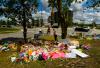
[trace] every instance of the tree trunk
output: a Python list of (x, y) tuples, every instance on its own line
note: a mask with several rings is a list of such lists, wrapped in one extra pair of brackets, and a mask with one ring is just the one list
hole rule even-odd
[(67, 27), (68, 29), (67, 22), (66, 24), (64, 17), (61, 21), (61, 24), (62, 36), (61, 35), (62, 39), (65, 39), (67, 34)]
[(62, 5), (61, 1), (63, 0), (57, 0), (58, 12), (59, 19), (61, 23), (61, 25), (62, 37), (61, 35), (62, 39), (65, 39), (67, 34), (67, 23), (66, 23), (62, 13)]
[(25, 12), (26, 8), (24, 3), (25, 1), (26, 0), (21, 0), (21, 3), (23, 7), (22, 13), (23, 11), (22, 16), (22, 20), (23, 18), (22, 22), (23, 30), (24, 42), (27, 43), (27, 30), (26, 17), (26, 10)]
[(27, 43), (27, 29), (26, 20), (25, 11), (23, 9), (23, 16), (22, 14), (23, 18), (23, 22), (22, 20), (23, 26), (23, 30), (24, 42)]
[(54, 8), (52, 4), (51, 14), (51, 18), (52, 22), (51, 20), (51, 27), (54, 23)]

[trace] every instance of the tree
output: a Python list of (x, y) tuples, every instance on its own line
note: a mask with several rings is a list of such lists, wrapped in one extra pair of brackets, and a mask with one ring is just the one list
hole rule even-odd
[[(69, 25), (69, 23), (72, 23), (68, 21), (71, 20), (70, 18), (72, 18), (72, 15), (70, 16), (70, 13), (71, 11), (69, 11), (69, 6), (71, 5), (71, 3), (73, 0), (67, 0), (63, 2), (64, 3), (65, 2), (65, 5), (62, 6), (62, 0), (57, 0), (57, 10), (58, 10), (58, 14), (59, 16), (58, 16), (61, 23), (61, 30), (62, 30), (62, 39), (65, 39), (67, 34), (67, 29)], [(65, 10), (64, 12), (63, 10)], [(63, 7), (63, 6), (65, 6)], [(71, 17), (69, 18), (69, 17)]]
[[(65, 39), (67, 34), (67, 30), (68, 26), (72, 24), (72, 22), (73, 12), (69, 10), (69, 7), (73, 1), (74, 0), (55, 0), (55, 2), (51, 0), (50, 0), (52, 4), (55, 4), (56, 2), (56, 7), (58, 11), (58, 14), (59, 20), (61, 23), (62, 37), (62, 39)], [(87, 6), (85, 7), (95, 7), (99, 2), (100, 4), (100, 0), (94, 0), (96, 1), (92, 0), (87, 0), (86, 4)], [(90, 5), (88, 4), (91, 3)], [(63, 2), (62, 3), (62, 1), (63, 1)]]
[(62, 37), (62, 39), (65, 39), (67, 34), (67, 29), (70, 24), (71, 22), (72, 24), (72, 19), (73, 15), (71, 11), (69, 9), (70, 4), (71, 6), (71, 2), (74, 0), (49, 0), (49, 6), (53, 7), (52, 8), (51, 16), (53, 17), (53, 8), (56, 7), (57, 9), (57, 14), (58, 12), (57, 16), (58, 14), (58, 19), (61, 25)]
[[(28, 12), (30, 12), (31, 9), (30, 9), (32, 6), (29, 7), (29, 6), (27, 6), (28, 4), (24, 4), (25, 3), (25, 1), (21, 0), (21, 3), (23, 7), (23, 11), (22, 11), (22, 18), (23, 18), (22, 24), (23, 23), (23, 29), (24, 31), (23, 30), (24, 40), (25, 40), (25, 42), (27, 42), (27, 24), (26, 24), (26, 14), (30, 14)], [(34, 0), (33, 5), (35, 9), (34, 10), (35, 13), (37, 12), (36, 9), (37, 8), (38, 4), (37, 4), (37, 0)], [(27, 13), (26, 13), (27, 12)]]
[(54, 8), (57, 7), (56, 2), (56, 0), (48, 0), (49, 5), (47, 6), (51, 7), (51, 25), (53, 25), (54, 21)]
[[(23, 31), (24, 41), (27, 42), (27, 24), (28, 18), (32, 17), (31, 16), (31, 14), (32, 8), (34, 11), (34, 13), (37, 7), (38, 7), (38, 3), (37, 0), (9, 0), (5, 2), (6, 8), (7, 6), (6, 10), (1, 11), (8, 17), (10, 17), (15, 16), (13, 17), (17, 16), (21, 21), (23, 27)], [(34, 6), (34, 10), (33, 7), (33, 5)]]
[(92, 27), (92, 28), (96, 27), (96, 24), (93, 20)]

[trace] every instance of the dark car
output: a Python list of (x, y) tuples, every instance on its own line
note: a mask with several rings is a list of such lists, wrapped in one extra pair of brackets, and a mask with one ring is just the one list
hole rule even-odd
[(76, 30), (74, 31), (84, 32), (88, 32), (90, 29), (79, 27), (78, 27), (74, 29)]

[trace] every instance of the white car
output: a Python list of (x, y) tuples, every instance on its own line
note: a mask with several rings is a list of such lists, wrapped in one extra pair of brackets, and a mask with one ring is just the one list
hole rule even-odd
[(100, 34), (99, 34), (95, 36), (94, 39), (99, 40), (100, 40)]

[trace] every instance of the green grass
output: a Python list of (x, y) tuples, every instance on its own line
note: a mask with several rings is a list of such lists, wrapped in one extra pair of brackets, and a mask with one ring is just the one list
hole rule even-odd
[(92, 49), (83, 51), (85, 52), (91, 57), (87, 58), (82, 58), (78, 57), (75, 59), (61, 59), (51, 60), (51, 59), (44, 61), (39, 61), (37, 60), (38, 61), (33, 61), (29, 63), (23, 64), (17, 63), (19, 64), (13, 63), (10, 61), (10, 56), (14, 53), (16, 53), (14, 51), (2, 52), (0, 54), (0, 67), (5, 68), (100, 68), (100, 40), (86, 40), (84, 41), (83, 39), (83, 43), (90, 43), (91, 44), (91, 48)]
[[(54, 36), (50, 35), (44, 35), (39, 38), (46, 40), (54, 41)], [(61, 37), (59, 36), (56, 38), (61, 39)]]
[(100, 26), (97, 26), (96, 29), (100, 29)]
[(21, 29), (11, 28), (0, 28), (0, 34), (2, 34), (13, 33), (19, 31)]

